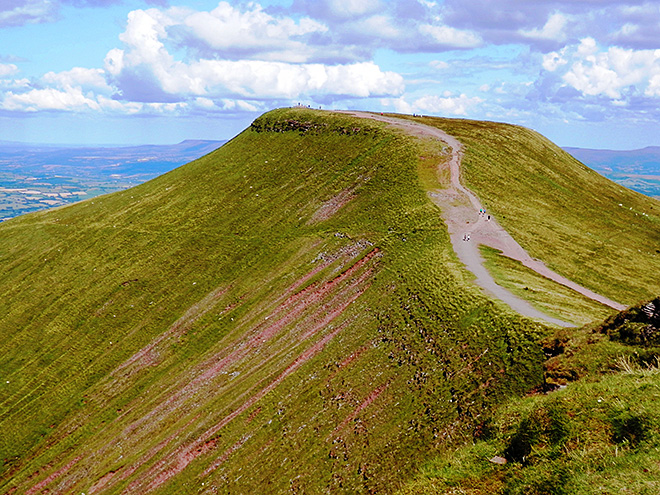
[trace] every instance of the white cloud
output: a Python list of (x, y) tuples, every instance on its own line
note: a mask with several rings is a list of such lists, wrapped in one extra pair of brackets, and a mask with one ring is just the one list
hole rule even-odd
[(113, 89), (106, 83), (105, 71), (102, 69), (89, 69), (80, 67), (76, 67), (70, 70), (57, 73), (53, 72), (46, 73), (42, 78), (43, 82), (49, 85), (55, 86), (62, 89), (77, 87), (82, 88), (90, 88), (107, 92)]
[(395, 40), (402, 36), (401, 30), (394, 25), (392, 18), (386, 15), (378, 14), (351, 22), (345, 25), (345, 28), (355, 33), (368, 34), (368, 37), (373, 38)]
[(559, 13), (553, 13), (548, 19), (545, 25), (541, 29), (519, 30), (520, 34), (528, 38), (540, 40), (557, 41), (561, 42), (566, 40), (566, 36), (565, 29), (568, 22), (568, 18), (566, 15)]
[(444, 115), (454, 115), (467, 116), (469, 111), (480, 105), (484, 100), (478, 97), (469, 97), (464, 94), (454, 96), (445, 91), (444, 96), (432, 95), (423, 96), (410, 103), (404, 97), (393, 99), (383, 100), (383, 104), (392, 105), (399, 113), (426, 113)]
[(53, 19), (55, 11), (58, 5), (57, 2), (50, 0), (15, 0), (13, 1), (6, 1), (0, 2), (0, 27), (5, 26), (14, 26), (33, 23), (47, 22)]
[(0, 108), (11, 111), (34, 112), (45, 110), (70, 111), (90, 110), (100, 110), (100, 106), (96, 100), (83, 94), (81, 88), (70, 88), (65, 91), (52, 88), (44, 89), (33, 89), (24, 93), (17, 94), (10, 91), (5, 96), (0, 104)]
[(480, 46), (482, 42), (481, 38), (475, 33), (471, 31), (462, 30), (443, 25), (438, 25), (424, 24), (419, 26), (420, 33), (430, 36), (435, 42), (441, 45), (458, 48), (474, 48)]
[(390, 72), (383, 72), (376, 64), (369, 62), (344, 65), (325, 66), (320, 64), (287, 64), (278, 62), (256, 61), (233, 61), (201, 60), (192, 64), (177, 63), (164, 73), (160, 80), (163, 90), (170, 94), (208, 96), (236, 95), (244, 97), (261, 99), (274, 98), (294, 99), (302, 95), (340, 95), (360, 97), (400, 94), (403, 90), (403, 80), (400, 75)]
[[(145, 85), (152, 84), (152, 94), (161, 93), (179, 99), (195, 96), (219, 98), (236, 96), (254, 99), (284, 98), (295, 99), (302, 95), (319, 96), (337, 95), (363, 97), (400, 94), (403, 90), (403, 78), (394, 72), (384, 72), (373, 62), (334, 65), (312, 64), (297, 64), (264, 60), (228, 60), (205, 58), (194, 59), (186, 62), (176, 60), (165, 45), (169, 28), (182, 21), (173, 18), (156, 9), (131, 11), (126, 31), (119, 37), (126, 45), (124, 49), (113, 49), (106, 55), (105, 68), (117, 88), (127, 97), (138, 94)], [(228, 13), (232, 9), (227, 5), (221, 5)], [(262, 15), (258, 9), (252, 12)]]
[(445, 70), (449, 68), (451, 66), (447, 62), (439, 60), (434, 60), (429, 63), (430, 67), (431, 67), (437, 70)]
[(660, 77), (660, 50), (636, 50), (611, 47), (604, 51), (600, 51), (594, 39), (589, 38), (582, 41), (572, 55), (572, 63), (567, 71), (563, 75), (563, 80), (569, 85), (588, 96), (605, 96), (615, 100), (621, 99), (624, 91), (647, 96), (659, 96), (656, 82)]
[(17, 71), (18, 73), (18, 67), (14, 64), (6, 64), (0, 63), (0, 77), (4, 77), (15, 74)]
[(328, 32), (327, 26), (308, 18), (303, 18), (297, 21), (291, 18), (284, 17), (276, 18), (267, 13), (256, 3), (248, 6), (251, 10), (242, 11), (225, 2), (220, 2), (217, 8), (209, 12), (180, 12), (180, 20), (174, 21), (186, 27), (189, 37), (202, 43), (205, 47), (216, 51), (226, 57), (234, 53), (241, 53), (248, 56), (258, 54), (269, 59), (293, 62), (303, 62), (308, 60), (313, 50), (298, 39), (307, 35)]
[(20, 89), (27, 90), (30, 86), (30, 80), (26, 78), (20, 79), (0, 79), (0, 89), (6, 90), (11, 89), (15, 90)]
[(543, 56), (542, 66), (546, 71), (553, 72), (557, 70), (560, 67), (567, 64), (569, 62), (563, 57), (563, 53), (552, 52)]
[(464, 94), (455, 97), (451, 96), (441, 97), (434, 95), (425, 96), (415, 101), (413, 107), (418, 110), (424, 112), (437, 113), (466, 116), (469, 110), (484, 101), (477, 97), (469, 97)]
[[(21, 86), (2, 79), (2, 86), (6, 92), (0, 100), (0, 106), (5, 110), (20, 112), (54, 111), (169, 114), (209, 111), (253, 112), (265, 109), (267, 101), (292, 101), (302, 99), (325, 102), (345, 98), (364, 98), (401, 95), (404, 90), (403, 77), (395, 72), (384, 71), (372, 61), (339, 64), (301, 63), (268, 59), (275, 53), (271, 45), (280, 40), (285, 51), (297, 47), (294, 37), (323, 33), (325, 28), (314, 20), (275, 18), (254, 4), (249, 4), (241, 11), (222, 1), (212, 12), (197, 12), (181, 8), (136, 10), (129, 13), (125, 31), (118, 37), (123, 44), (107, 52), (103, 68), (76, 67), (67, 71), (47, 73), (36, 81)], [(219, 48), (214, 53), (190, 50), (185, 58), (181, 51), (182, 29), (190, 36), (195, 33), (195, 43), (204, 42), (204, 46)], [(251, 50), (252, 57), (237, 60), (222, 58), (222, 47), (233, 50)], [(19, 69), (13, 64), (0, 64), (0, 74), (10, 75)], [(347, 8), (359, 8), (357, 4), (343, 4)]]

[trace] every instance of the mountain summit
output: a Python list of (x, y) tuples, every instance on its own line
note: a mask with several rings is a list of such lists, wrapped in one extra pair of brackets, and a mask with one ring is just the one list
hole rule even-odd
[[(0, 427), (0, 491), (8, 493), (393, 493), (413, 476), (421, 462), (474, 431), (497, 405), (543, 384), (545, 355), (539, 342), (556, 328), (540, 319), (522, 316), (474, 283), (474, 276), (457, 257), (441, 209), (431, 199), (449, 188), (452, 146), (437, 137), (415, 132), (421, 125), (440, 129), (462, 143), (461, 181), (477, 195), (486, 211), (533, 257), (578, 285), (626, 305), (658, 295), (660, 204), (607, 181), (531, 130), (488, 122), (397, 116), (398, 125), (361, 116), (296, 108), (270, 111), (217, 151), (134, 188), (59, 209), (22, 216), (0, 224)], [(479, 250), (495, 281), (541, 311), (577, 327), (617, 312), (484, 247)]]

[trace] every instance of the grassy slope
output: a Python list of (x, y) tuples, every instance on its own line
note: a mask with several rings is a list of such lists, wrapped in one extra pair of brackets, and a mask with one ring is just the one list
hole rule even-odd
[(479, 122), (456, 119), (416, 118), (415, 120), (439, 127), (460, 140), (465, 146), (463, 181), (479, 196), (484, 205), (531, 255), (538, 258), (563, 275), (595, 291), (626, 304), (632, 304), (660, 293), (660, 281), (656, 275), (660, 269), (660, 202), (626, 189), (602, 177), (538, 134), (522, 127), (490, 122)]
[(216, 489), (236, 493), (298, 491), (390, 491), (409, 476), (418, 462), (447, 440), (481, 419), (485, 409), (542, 381), (541, 353), (535, 342), (546, 329), (502, 310), (471, 288), (451, 249), (446, 232), (417, 175), (422, 149), (412, 140), (376, 125), (326, 113), (297, 109), (271, 112), (220, 150), (137, 188), (66, 208), (22, 217), (0, 225), (0, 429), (0, 491), (114, 493), (186, 493)]
[(520, 262), (501, 255), (501, 251), (485, 246), (480, 246), (485, 265), (500, 285), (506, 288), (519, 297), (529, 300), (535, 307), (549, 315), (571, 322), (577, 326), (586, 324), (595, 321), (601, 321), (615, 311), (572, 290), (540, 275), (524, 266)]
[[(538, 394), (509, 402), (496, 410), (491, 418), (476, 429), (473, 441), (454, 449), (446, 449), (441, 455), (426, 463), (417, 478), (400, 491), (402, 495), (437, 493), (504, 494), (538, 495), (551, 494), (611, 494), (620, 493), (653, 494), (660, 488), (660, 371), (658, 367), (660, 351), (659, 313), (650, 318), (637, 306), (606, 320), (604, 324), (579, 329), (561, 330), (543, 341), (545, 351), (552, 356), (545, 364), (546, 385), (567, 385), (567, 387), (547, 394)], [(494, 455), (508, 460), (505, 464), (493, 463)], [(655, 308), (660, 307), (660, 300), (655, 299)], [(656, 329), (649, 334), (649, 325)]]

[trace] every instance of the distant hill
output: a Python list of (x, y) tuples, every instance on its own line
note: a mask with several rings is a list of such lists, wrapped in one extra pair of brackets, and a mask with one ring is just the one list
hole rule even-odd
[(221, 146), (225, 141), (187, 140), (175, 145), (154, 145), (123, 147), (67, 147), (7, 142), (0, 142), (0, 219), (6, 219), (29, 212), (66, 204), (127, 188), (146, 181), (211, 152)]
[[(220, 149), (132, 188), (53, 210), (31, 213), (0, 223), (0, 475), (0, 493), (174, 494), (206, 493), (392, 493), (416, 478), (420, 465), (451, 448), (472, 443), (479, 431), (487, 431), (497, 408), (547, 384), (545, 347), (539, 341), (553, 337), (554, 328), (522, 317), (480, 290), (454, 253), (446, 227), (428, 193), (443, 186), (448, 149), (440, 140), (422, 139), (380, 123), (343, 114), (298, 108), (269, 111)], [(531, 130), (498, 123), (399, 116), (442, 128), (465, 144), (463, 180), (530, 254), (585, 286), (630, 304), (659, 293), (660, 202), (613, 184)], [(544, 280), (543, 290), (535, 290), (537, 279), (512, 265), (497, 265), (498, 279), (512, 281), (532, 303), (561, 309), (577, 297)], [(513, 457), (510, 464), (514, 478), (519, 466)], [(585, 306), (588, 318), (602, 313)], [(633, 329), (645, 336), (645, 321)], [(602, 341), (584, 330), (584, 340)], [(562, 368), (552, 376), (559, 384)]]
[(595, 170), (614, 181), (629, 188), (653, 197), (660, 198), (660, 148), (654, 146), (636, 150), (621, 151), (574, 148), (563, 148), (576, 158)]

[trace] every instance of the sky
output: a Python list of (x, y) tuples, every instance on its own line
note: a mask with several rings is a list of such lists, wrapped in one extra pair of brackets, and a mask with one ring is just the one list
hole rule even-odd
[(660, 2), (653, 0), (259, 0), (250, 2), (206, 0), (0, 0), (0, 140), (66, 144), (166, 144), (188, 139), (231, 139), (258, 116), (273, 108), (302, 104), (325, 109), (354, 109), (509, 122), (534, 129), (561, 146), (609, 149), (631, 149), (660, 144)]

